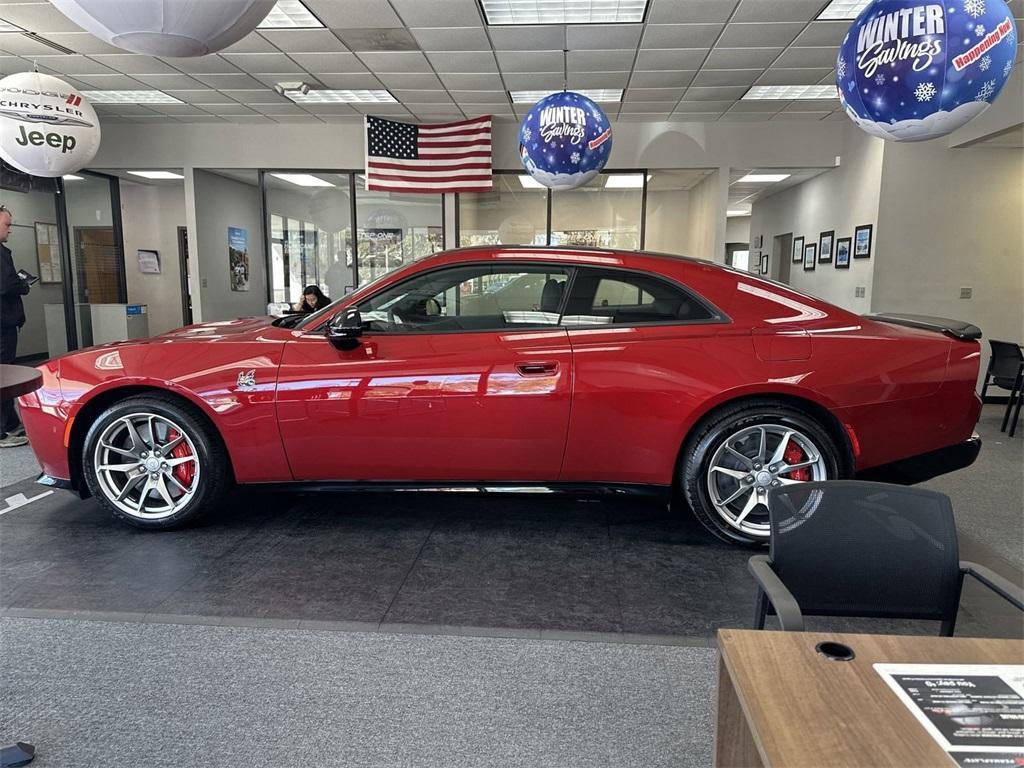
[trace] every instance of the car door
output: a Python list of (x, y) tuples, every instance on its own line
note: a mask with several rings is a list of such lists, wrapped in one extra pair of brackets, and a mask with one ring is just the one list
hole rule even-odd
[(688, 415), (711, 394), (732, 386), (738, 369), (750, 354), (749, 332), (734, 340), (722, 314), (681, 285), (646, 272), (620, 269), (581, 267), (577, 272), (563, 316), (574, 355), (574, 393), (569, 435), (561, 480), (568, 482), (604, 482), (670, 484)]
[(387, 481), (509, 481), (540, 482), (558, 479), (568, 427), (572, 377), (572, 356), (565, 329), (558, 326), (559, 309), (570, 272), (564, 267), (490, 262), (425, 270), (359, 303), (365, 331), (358, 346), (347, 352), (335, 348), (320, 330), (308, 330), (286, 345), (278, 383), (278, 421), (293, 474), (297, 480)]

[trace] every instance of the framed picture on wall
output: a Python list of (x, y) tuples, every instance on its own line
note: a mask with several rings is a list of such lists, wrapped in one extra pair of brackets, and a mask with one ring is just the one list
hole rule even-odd
[(804, 246), (804, 254), (803, 267), (804, 271), (813, 271), (816, 267), (817, 244), (811, 243)]
[(849, 269), (850, 265), (850, 259), (852, 247), (852, 238), (842, 238), (836, 241), (835, 260), (834, 264), (836, 269)]
[(759, 249), (763, 247), (763, 235), (758, 235), (753, 238), (753, 248)]
[(854, 242), (854, 249), (853, 258), (870, 258), (871, 254), (873, 230), (873, 224), (859, 226), (855, 229)]
[(835, 235), (834, 231), (821, 232), (819, 238), (818, 261), (825, 263), (833, 261), (833, 250)]
[(761, 255), (760, 260), (760, 274), (765, 275), (769, 275), (769, 257), (766, 253)]
[(793, 263), (800, 263), (804, 257), (804, 246), (805, 238), (801, 236), (801, 237), (794, 238), (793, 242), (792, 259)]

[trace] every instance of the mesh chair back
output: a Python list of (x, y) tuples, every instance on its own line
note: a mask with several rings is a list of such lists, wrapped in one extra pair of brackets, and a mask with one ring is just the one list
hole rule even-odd
[(991, 368), (990, 373), (999, 387), (1006, 389), (1012, 389), (1015, 380), (1024, 364), (1024, 354), (1019, 345), (1015, 343), (995, 340), (990, 340), (991, 354)]
[(959, 595), (959, 559), (955, 524), (950, 500), (943, 494), (902, 486), (854, 481), (829, 481), (797, 484), (770, 491), (770, 554), (773, 569), (793, 594), (805, 615), (818, 615), (955, 619)]

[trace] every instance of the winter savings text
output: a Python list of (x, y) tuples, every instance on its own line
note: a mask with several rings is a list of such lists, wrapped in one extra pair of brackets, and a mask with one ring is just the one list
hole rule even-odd
[[(916, 73), (927, 69), (942, 50), (941, 40), (929, 38), (945, 33), (944, 8), (937, 3), (901, 9), (867, 21), (859, 30), (857, 46), (857, 63), (864, 77), (872, 78), (880, 66), (906, 60), (912, 60), (912, 68)], [(910, 37), (926, 37), (919, 42), (909, 42)]]

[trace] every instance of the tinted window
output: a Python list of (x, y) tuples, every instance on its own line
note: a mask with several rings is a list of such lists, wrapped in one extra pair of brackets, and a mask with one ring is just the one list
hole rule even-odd
[(647, 274), (612, 270), (586, 269), (578, 270), (562, 323), (566, 326), (580, 326), (703, 321), (715, 319), (712, 312), (685, 290), (668, 282)]
[(556, 326), (568, 278), (567, 269), (540, 265), (484, 264), (434, 270), (414, 277), (384, 291), (359, 305), (363, 321), (370, 330), (390, 333), (500, 330), (510, 328)]

